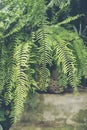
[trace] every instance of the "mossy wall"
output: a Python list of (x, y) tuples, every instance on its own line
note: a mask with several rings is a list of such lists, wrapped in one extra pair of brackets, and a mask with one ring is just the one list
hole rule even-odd
[[(42, 129), (49, 130), (83, 130), (87, 130), (87, 93), (81, 93), (77, 96), (72, 95), (74, 94), (65, 94), (61, 95), (53, 94), (38, 94), (34, 96), (35, 100), (34, 99), (30, 99), (32, 100), (36, 101), (32, 103), (28, 102), (27, 101), (26, 109), (23, 114), (21, 120), (17, 125), (17, 127), (15, 126), (10, 129), (13, 130), (19, 130), (17, 129), (24, 130), (33, 130), (34, 127), (34, 130), (44, 130)], [(20, 128), (20, 125), (23, 126)], [(32, 129), (31, 127), (32, 125)]]

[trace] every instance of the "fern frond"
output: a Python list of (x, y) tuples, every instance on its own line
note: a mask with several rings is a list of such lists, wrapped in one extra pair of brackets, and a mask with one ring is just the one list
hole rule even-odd
[(0, 25), (0, 39), (1, 39), (5, 36), (3, 35), (4, 29), (4, 24), (1, 20)]
[(5, 104), (8, 105), (9, 105), (9, 104), (12, 100), (12, 91), (14, 87), (14, 83), (12, 79), (14, 71), (15, 63), (14, 56), (13, 58), (14, 54), (14, 47), (15, 47), (13, 43), (9, 43), (11, 44), (7, 46), (7, 52), (6, 65), (5, 69), (6, 67), (6, 73), (5, 71), (6, 76), (5, 81), (5, 91), (4, 96)]
[(59, 6), (60, 9), (62, 9), (68, 5), (70, 4), (70, 0), (51, 0), (49, 4), (48, 3), (48, 7), (51, 7), (55, 5)]
[[(45, 12), (46, 10), (45, 1), (43, 0), (42, 1), (38, 0), (38, 3), (37, 1), (33, 2), (32, 0), (24, 2), (26, 1), (22, 0), (23, 1), (18, 0), (16, 1), (12, 0), (12, 2), (4, 8), (7, 8), (5, 9), (7, 13), (6, 22), (5, 24), (6, 30), (5, 32), (6, 36), (7, 37), (11, 35), (20, 31), (21, 29), (25, 28), (29, 29), (28, 28), (30, 29), (36, 26), (41, 22), (41, 18)], [(18, 5), (16, 7), (16, 3), (17, 1)], [(36, 15), (33, 15), (34, 14)]]
[(77, 65), (80, 76), (80, 80), (82, 76), (86, 76), (84, 77), (87, 78), (87, 71), (86, 73), (87, 67), (87, 48), (84, 44), (82, 39), (78, 37), (77, 37), (75, 41), (73, 42), (73, 46), (75, 50), (76, 54), (76, 56), (78, 63), (78, 67)]
[(51, 65), (52, 63), (52, 52), (51, 45), (49, 37), (49, 33), (48, 35), (46, 31), (45, 32), (46, 25), (42, 24), (40, 28), (37, 32), (37, 40), (39, 44), (39, 51), (40, 59), (39, 63), (41, 67), (40, 70), (41, 68), (40, 74), (41, 78), (40, 79), (40, 86), (42, 90), (44, 89), (45, 90), (46, 89), (48, 84), (47, 83), (50, 76), (50, 73), (48, 69), (47, 68), (47, 64)]
[(73, 86), (73, 83), (76, 81), (74, 81), (76, 70), (76, 66), (75, 68), (76, 64), (76, 60), (75, 57), (72, 52), (71, 49), (67, 48), (67, 47), (64, 41), (59, 39), (58, 37), (58, 40), (56, 39), (57, 44), (55, 50), (56, 48), (56, 55), (55, 53), (56, 57), (55, 59), (57, 60), (57, 64), (60, 65), (62, 62), (62, 69), (64, 73), (68, 75), (68, 79), (71, 85)]
[(27, 94), (27, 92), (29, 89), (29, 84), (28, 75), (26, 71), (28, 67), (29, 55), (31, 46), (31, 42), (27, 42), (25, 43), (21, 43), (15, 47), (15, 49), (14, 58), (16, 62), (14, 70), (14, 74), (12, 78), (14, 79), (12, 79), (14, 83), (13, 95), (14, 99), (12, 100), (14, 100), (14, 104), (12, 110), (11, 116), (15, 117), (14, 118), (14, 122), (18, 120), (22, 111), (23, 111), (24, 102), (26, 98)]
[(70, 16), (61, 22), (60, 22), (55, 26), (59, 25), (63, 25), (71, 22), (85, 15), (83, 14), (79, 14), (75, 16)]
[[(62, 67), (62, 69), (63, 73), (67, 75), (68, 80), (71, 85), (71, 86), (75, 87), (79, 84), (78, 71), (77, 65), (77, 61), (76, 57), (74, 53), (74, 49), (72, 47), (71, 41), (72, 42), (74, 38), (73, 36), (73, 32), (71, 36), (71, 33), (61, 27), (60, 27), (56, 29), (54, 27), (55, 32), (54, 30), (52, 36), (51, 40), (53, 43), (55, 51), (54, 60), (56, 61), (57, 65)], [(61, 30), (61, 33), (58, 33), (59, 30)], [(64, 37), (61, 36), (64, 35)]]
[(5, 84), (6, 79), (5, 81), (6, 75), (6, 71), (5, 73), (6, 69), (6, 66), (5, 68), (6, 62), (6, 57), (7, 53), (6, 48), (4, 43), (2, 43), (4, 42), (0, 43), (0, 94), (1, 94)]

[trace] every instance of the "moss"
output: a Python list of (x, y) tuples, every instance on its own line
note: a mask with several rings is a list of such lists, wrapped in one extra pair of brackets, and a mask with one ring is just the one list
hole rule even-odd
[(87, 126), (87, 109), (85, 110), (80, 110), (73, 118), (73, 120), (79, 123), (85, 123)]
[(51, 126), (53, 127), (49, 126), (45, 125), (45, 126), (38, 125), (28, 124), (23, 125), (25, 124), (19, 124), (19, 125), (10, 129), (11, 130), (23, 130), (21, 129), (26, 130), (87, 130), (87, 127), (85, 126), (79, 126), (75, 127), (68, 125), (66, 125), (55, 127), (55, 125)]

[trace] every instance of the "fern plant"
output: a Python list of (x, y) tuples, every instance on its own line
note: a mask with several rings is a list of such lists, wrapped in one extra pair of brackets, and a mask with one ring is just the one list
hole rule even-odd
[(45, 90), (47, 88), (50, 76), (50, 72), (48, 68), (47, 69), (47, 64), (50, 65), (52, 64), (52, 50), (51, 46), (52, 46), (50, 42), (49, 36), (46, 31), (45, 28), (48, 27), (44, 24), (46, 23), (41, 23), (40, 28), (41, 29), (38, 29), (36, 33), (37, 41), (39, 45), (38, 49), (40, 57), (39, 60), (40, 69), (40, 73), (41, 77), (40, 78), (40, 83), (39, 81), (41, 88), (41, 90)]
[[(46, 91), (50, 83), (51, 77), (51, 67), (55, 64), (58, 75), (60, 74), (57, 79), (58, 82), (62, 82), (60, 84), (65, 86), (69, 83), (76, 91), (78, 86), (83, 75), (87, 77), (86, 71), (87, 57), (86, 47), (83, 42), (81, 38), (75, 32), (68, 30), (61, 26), (62, 25), (68, 23), (73, 20), (77, 19), (80, 15), (74, 17), (70, 17), (64, 21), (59, 23), (57, 21), (53, 24), (49, 19), (47, 13), (49, 7), (53, 2), (53, 0), (49, 3), (45, 0), (35, 0), (34, 2), (31, 0), (30, 1), (26, 0), (3, 0), (2, 4), (3, 8), (0, 11), (0, 48), (0, 92), (1, 96), (0, 97), (3, 101), (1, 103), (1, 107), (0, 109), (4, 109), (7, 113), (5, 113), (6, 117), (6, 122), (9, 118), (9, 126), (14, 122), (21, 118), (20, 117), (23, 110), (27, 95), (29, 91), (34, 91), (38, 90), (42, 91)], [(60, 1), (57, 4), (61, 6)], [(63, 1), (61, 2), (63, 6), (64, 4)], [(64, 6), (60, 7), (62, 10)], [(4, 128), (3, 124), (3, 128), (7, 130), (8, 128)], [(59, 9), (57, 13), (60, 13)], [(66, 6), (69, 4), (67, 2)], [(80, 49), (80, 47), (83, 48), (84, 49)], [(82, 63), (85, 62), (85, 66), (84, 63)], [(65, 82), (62, 81), (65, 80)]]

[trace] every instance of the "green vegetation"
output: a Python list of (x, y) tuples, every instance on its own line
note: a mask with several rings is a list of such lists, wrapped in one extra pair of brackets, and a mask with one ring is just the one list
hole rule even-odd
[[(87, 47), (84, 45), (83, 41), (77, 33), (76, 34), (70, 24), (68, 26), (67, 24), (76, 19), (84, 15), (70, 16), (68, 11), (68, 15), (66, 15), (67, 9), (69, 12), (70, 0), (63, 1), (51, 0), (52, 1), (44, 0), (40, 0), (36, 1), (30, 0), (4, 0), (1, 2), (0, 17), (0, 111), (5, 119), (4, 121), (1, 121), (2, 126), (5, 127), (4, 130), (8, 130), (11, 124), (19, 119), (24, 106), (28, 92), (30, 91), (31, 93), (37, 90), (46, 91), (49, 85), (51, 78), (52, 67), (56, 69), (58, 76), (58, 86), (65, 86), (69, 85), (73, 87), (75, 92), (77, 91), (77, 87), (80, 83), (83, 75), (87, 79), (87, 72), (86, 74), (87, 66), (87, 50), (86, 52)], [(52, 16), (49, 16), (50, 11), (53, 12)], [(64, 17), (60, 18), (60, 17), (64, 13)], [(5, 123), (6, 126), (2, 125)]]
[(30, 127), (28, 126), (20, 126), (15, 130), (18, 130), (22, 128), (24, 129), (22, 130), (87, 130), (87, 127), (85, 126), (79, 126), (81, 127), (77, 126), (78, 127), (74, 126), (76, 127), (72, 126), (67, 125), (69, 126), (65, 125), (61, 127), (62, 126), (56, 127), (55, 126), (53, 127), (42, 126), (38, 126), (32, 125), (30, 123)]
[(76, 116), (75, 114), (74, 120), (77, 122), (83, 123), (83, 124), (87, 125), (87, 110), (80, 110), (79, 113), (78, 112)]

